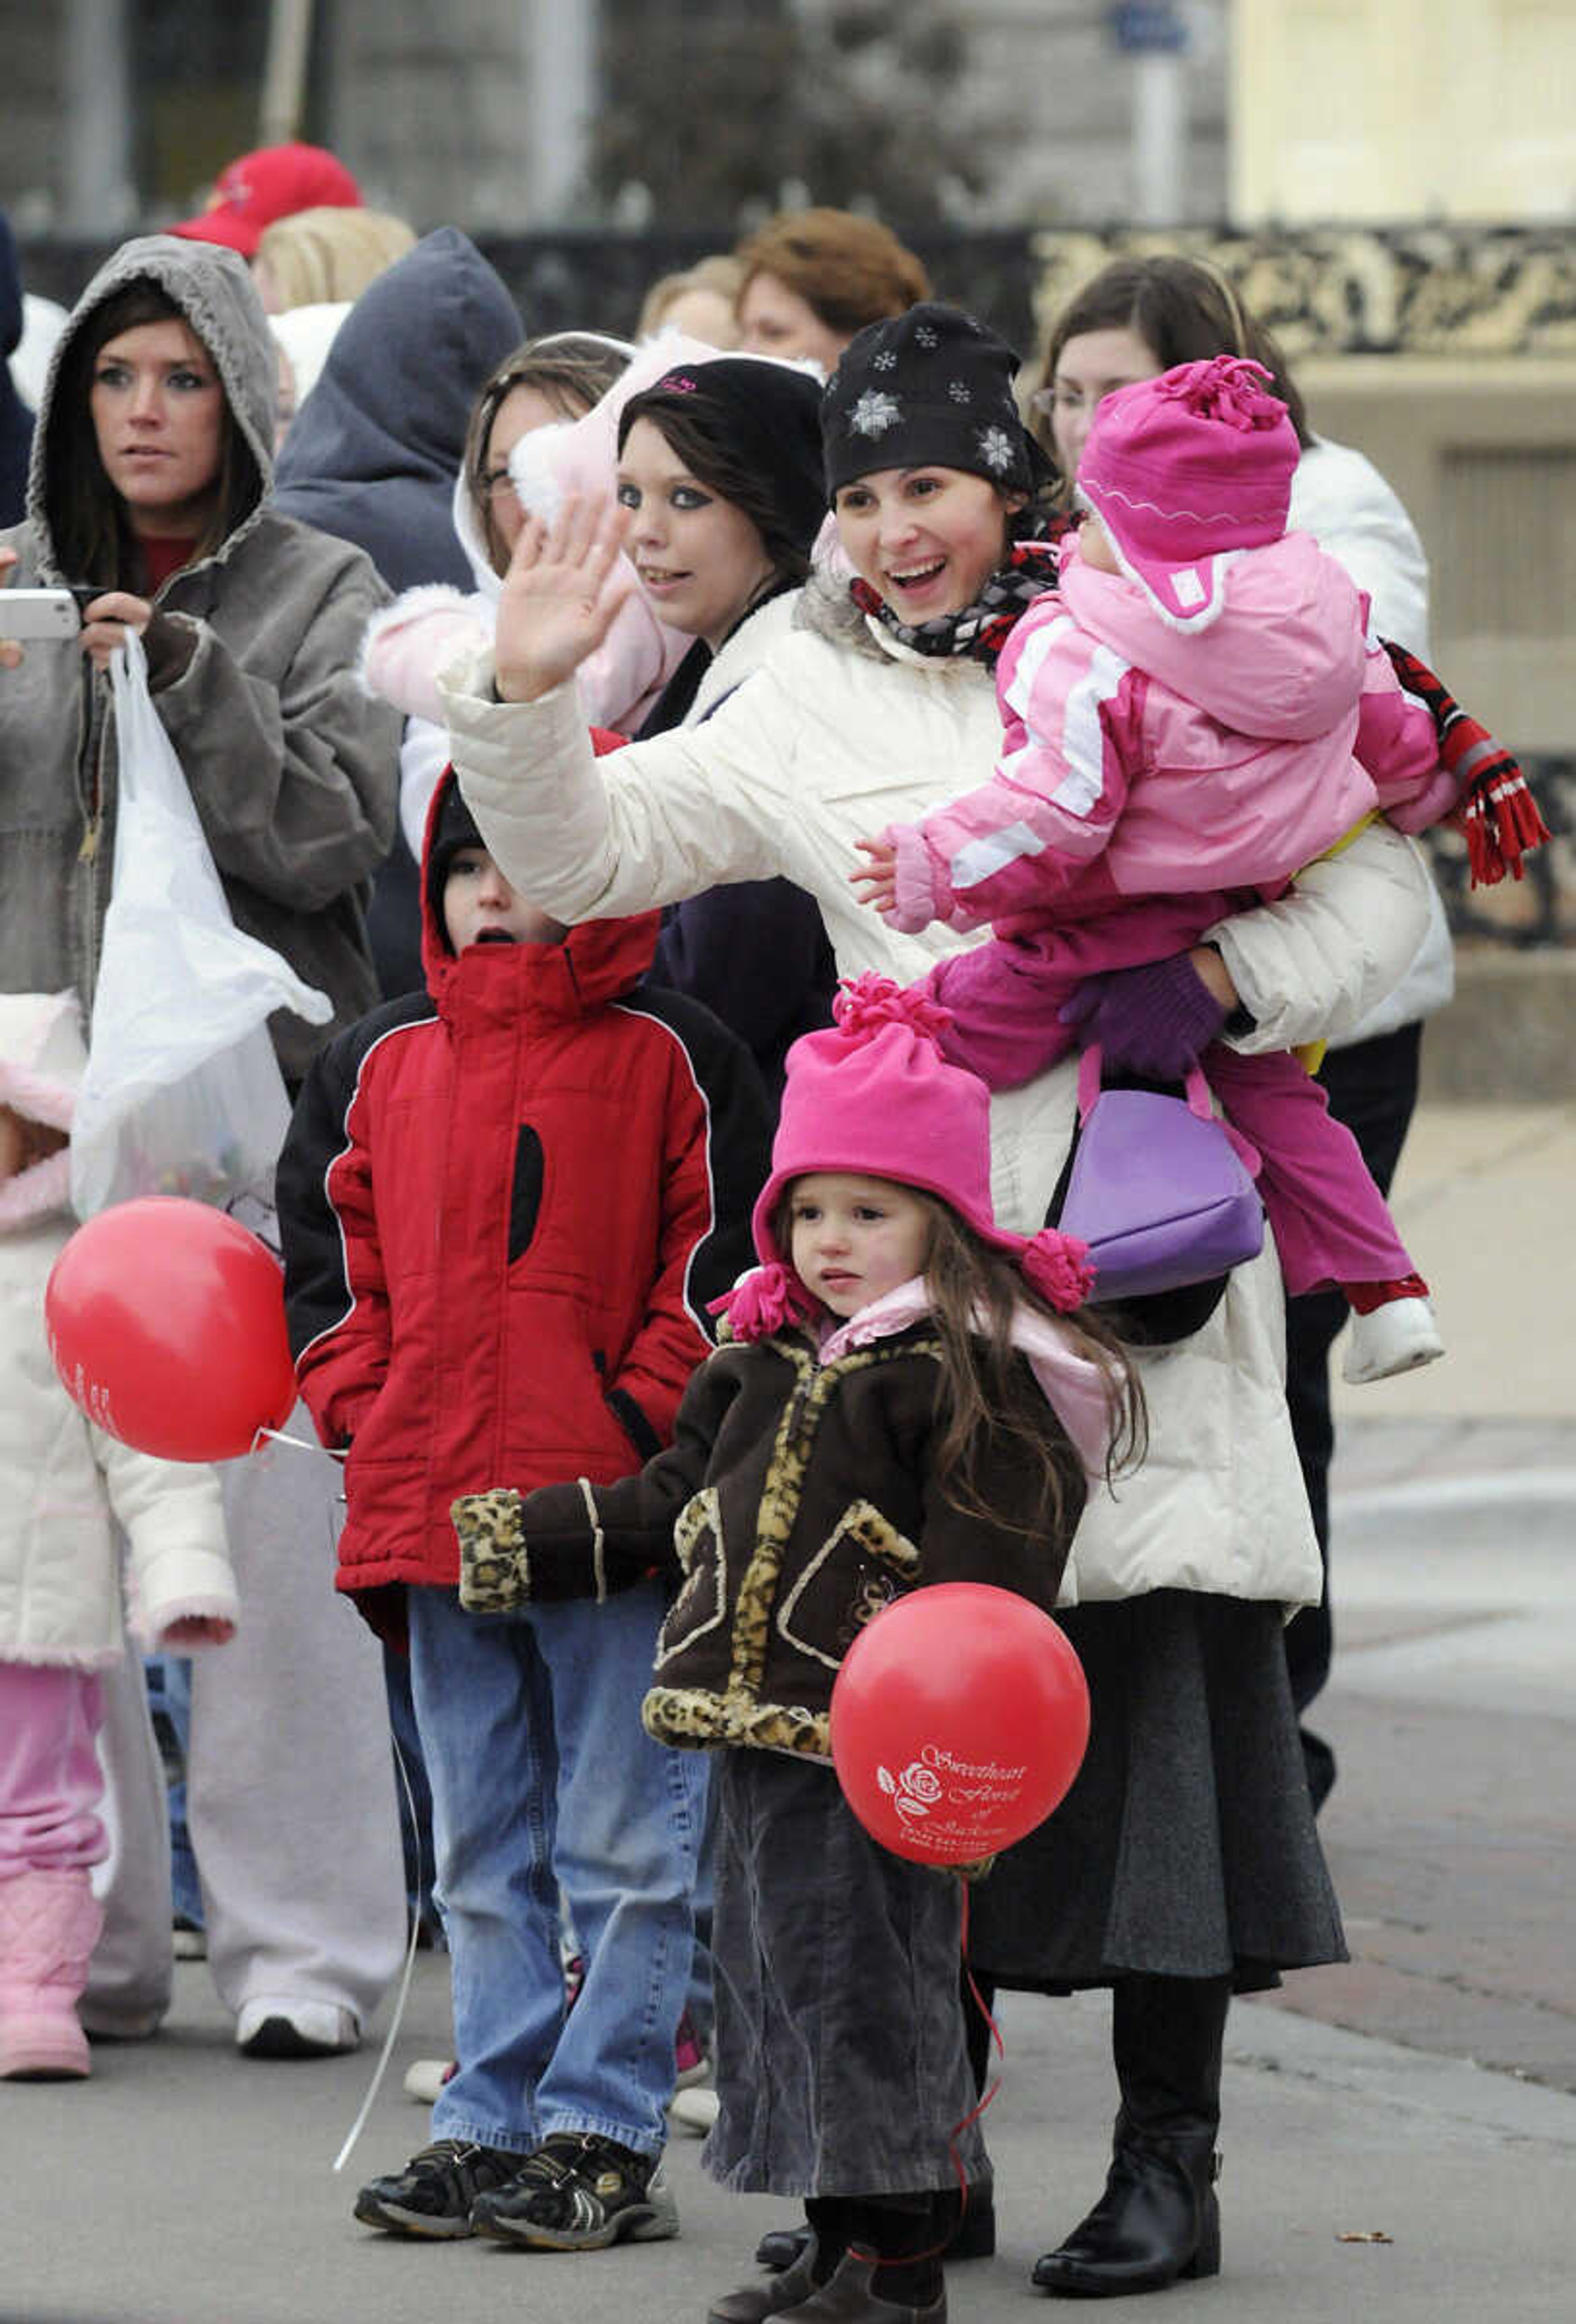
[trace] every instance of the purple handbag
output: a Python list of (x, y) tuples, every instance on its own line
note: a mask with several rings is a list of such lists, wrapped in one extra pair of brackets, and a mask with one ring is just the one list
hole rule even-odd
[(1085, 1240), (1097, 1272), (1094, 1300), (1105, 1302), (1171, 1290), (1213, 1277), (1258, 1255), (1263, 1244), (1263, 1212), (1258, 1192), (1214, 1111), (1208, 1084), (1196, 1065), (1187, 1075), (1185, 1100), (1153, 1091), (1101, 1088), (1101, 1048), (1092, 1044), (1080, 1058), (1078, 1093), (1080, 1134), (1058, 1224), (1062, 1231)]

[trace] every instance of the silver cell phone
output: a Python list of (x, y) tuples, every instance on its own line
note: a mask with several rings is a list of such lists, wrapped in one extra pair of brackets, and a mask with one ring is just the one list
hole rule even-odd
[(0, 588), (0, 637), (24, 641), (69, 641), (77, 636), (82, 625), (77, 596), (68, 587), (49, 588)]

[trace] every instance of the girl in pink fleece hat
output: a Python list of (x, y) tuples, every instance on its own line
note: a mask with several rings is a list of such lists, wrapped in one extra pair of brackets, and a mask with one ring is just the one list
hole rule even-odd
[(1142, 1436), (1142, 1404), (1127, 1361), (1081, 1306), (1090, 1280), (1083, 1246), (1050, 1230), (1025, 1238), (996, 1226), (989, 1188), (988, 1092), (936, 1049), (940, 1012), (869, 974), (839, 993), (834, 1028), (804, 1036), (791, 1050), (771, 1173), (753, 1213), (760, 1266), (724, 1301), (730, 1332), (686, 1391), (672, 1448), (618, 1483), (471, 1494), (454, 1503), (465, 1608), (494, 1618), (552, 1598), (613, 1592), (657, 1569), (676, 1582), (641, 1718), (657, 1741), (714, 1752), (717, 2121), (704, 2160), (730, 2189), (804, 2196), (811, 2235), (787, 2273), (714, 2300), (709, 2324), (757, 2324), (783, 2310), (857, 2324), (945, 2324), (940, 2252), (958, 2217), (954, 2149), (976, 2188), (985, 2173), (958, 1992), (959, 1886), (880, 1848), (853, 1815), (829, 1762), (831, 1689), (862, 1626), (899, 1594), (946, 1580), (992, 1582), (1053, 1609), (1089, 1482), (1131, 1459)]
[[(1025, 1083), (1074, 1047), (1106, 972), (1174, 961), (1226, 914), (1274, 896), (1378, 811), (1415, 832), (1456, 807), (1460, 784), (1440, 762), (1438, 730), (1424, 704), (1403, 691), (1353, 582), (1308, 536), (1285, 530), (1299, 445), (1289, 414), (1258, 363), (1221, 355), (1115, 391), (1101, 402), (1078, 467), (1084, 527), (1065, 549), (1057, 587), (1037, 599), (1006, 641), (996, 672), (1006, 746), (991, 781), (924, 819), (859, 844), (869, 861), (853, 879), (896, 928), (993, 924), (995, 942), (943, 962), (925, 987), (953, 1013), (945, 1053), (998, 1089)], [(1290, 1292), (1338, 1283), (1356, 1313), (1345, 1377), (1368, 1381), (1425, 1363), (1443, 1352), (1429, 1298), (1351, 1134), (1329, 1115), (1323, 1091), (1289, 1052), (1248, 1056), (1215, 1039), (1224, 1015), (1191, 972), (1177, 986), (1174, 964), (1157, 973), (1157, 1071), (1180, 1073), (1197, 1053), (1231, 1123), (1258, 1152), (1259, 1183)]]

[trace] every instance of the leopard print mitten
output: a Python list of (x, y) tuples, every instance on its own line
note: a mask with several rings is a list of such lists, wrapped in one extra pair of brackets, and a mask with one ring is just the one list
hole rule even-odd
[(451, 1516), (458, 1539), (460, 1556), (459, 1600), (463, 1609), (474, 1614), (498, 1614), (512, 1611), (530, 1599), (529, 1555), (521, 1518), (521, 1495), (512, 1488), (498, 1488), (457, 1498), (451, 1503)]

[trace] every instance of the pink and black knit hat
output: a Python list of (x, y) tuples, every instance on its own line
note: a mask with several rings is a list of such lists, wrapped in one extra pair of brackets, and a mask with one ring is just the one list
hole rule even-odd
[(1084, 1243), (1048, 1229), (1029, 1239), (1000, 1230), (994, 1220), (990, 1185), (989, 1093), (979, 1077), (945, 1061), (935, 1037), (948, 1022), (948, 1011), (883, 977), (868, 973), (843, 984), (834, 1002), (834, 1027), (802, 1037), (788, 1053), (786, 1084), (769, 1179), (753, 1210), (752, 1234), (763, 1267), (724, 1301), (735, 1337), (758, 1337), (816, 1305), (772, 1236), (772, 1219), (784, 1192), (795, 1179), (812, 1173), (836, 1172), (884, 1179), (931, 1194), (954, 1209), (982, 1241), (1017, 1259), (1031, 1286), (1058, 1310), (1069, 1314), (1087, 1299), (1094, 1279)]
[(1261, 364), (1245, 358), (1221, 355), (1174, 367), (1159, 376), (1115, 390), (1100, 401), (1078, 466), (1077, 494), (1101, 519), (1122, 568), (1168, 625), (1187, 632), (1206, 628), (1221, 611), (1226, 574), (1236, 554), (1278, 540), (1286, 530), (1292, 479), (1301, 451), (1286, 404), (1265, 388), (1270, 375)]

